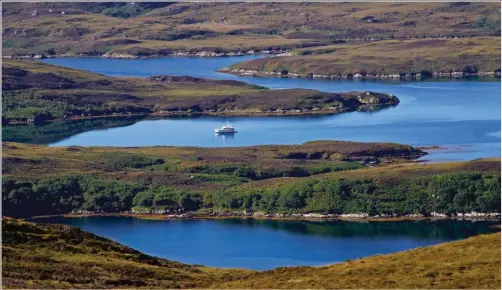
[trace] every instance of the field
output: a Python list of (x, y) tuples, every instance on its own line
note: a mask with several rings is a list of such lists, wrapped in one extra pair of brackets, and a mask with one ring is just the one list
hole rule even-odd
[(231, 69), (243, 69), (264, 72), (280, 72), (300, 74), (305, 77), (309, 74), (329, 75), (333, 77), (360, 74), (364, 76), (383, 75), (399, 75), (421, 73), (425, 76), (430, 76), (434, 73), (444, 73), (459, 72), (474, 74), (481, 72), (492, 73), (500, 69), (500, 37), (477, 37), (473, 38), (453, 39), (390, 40), (374, 42), (350, 43), (331, 45), (314, 48), (293, 50), (294, 56), (258, 59), (232, 65)]
[(167, 115), (206, 114), (231, 114), (250, 115), (254, 114), (271, 115), (275, 114), (332, 113), (361, 109), (373, 109), (399, 103), (398, 98), (392, 95), (369, 92), (327, 93), (312, 90), (298, 89), (272, 90), (238, 81), (204, 79), (188, 77), (164, 76), (155, 76), (147, 78), (129, 78), (109, 77), (84, 71), (30, 61), (4, 60), (2, 69), (2, 104), (3, 122), (33, 122), (95, 116), (111, 116), (119, 114)]
[(6, 3), (3, 7), (3, 55), (26, 55), (35, 54), (58, 55), (64, 54), (73, 55), (126, 55), (130, 56), (167, 55), (177, 52), (246, 52), (250, 50), (266, 50), (289, 49), (326, 44), (342, 40), (374, 40), (396, 38), (500, 36), (500, 5), (493, 3), (174, 3), (134, 3), (99, 4), (85, 3)]
[(69, 226), (41, 224), (37, 224), (4, 217), (2, 221), (2, 288), (191, 288), (230, 288), (234, 289), (251, 288), (282, 288), (286, 289), (323, 288), (399, 288), (463, 289), (499, 288), (500, 282), (500, 233), (479, 236), (459, 241), (382, 256), (375, 256), (323, 267), (290, 267), (261, 272), (239, 269), (220, 269), (184, 264), (150, 256), (114, 242)]
[(409, 146), (389, 143), (363, 143), (328, 141), (319, 141), (296, 145), (274, 145), (226, 148), (167, 147), (114, 148), (108, 147), (52, 147), (12, 143), (3, 143), (3, 206), (5, 215), (19, 217), (74, 213), (117, 213), (134, 211), (138, 213), (207, 213), (244, 212), (294, 214), (300, 213), (339, 214), (356, 214), (365, 213), (372, 216), (403, 216), (411, 214), (427, 216), (432, 212), (454, 215), (473, 211), (485, 213), (500, 213), (500, 159), (486, 159), (467, 162), (432, 164), (405, 163), (424, 155), (423, 151)]

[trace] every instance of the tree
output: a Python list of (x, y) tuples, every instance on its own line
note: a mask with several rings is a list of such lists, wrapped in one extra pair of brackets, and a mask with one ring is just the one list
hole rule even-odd
[(179, 199), (178, 203), (180, 207), (187, 211), (194, 211), (199, 209), (201, 205), (202, 201), (202, 197), (197, 194), (183, 193)]
[(133, 204), (134, 206), (145, 207), (152, 207), (154, 204), (153, 199), (154, 201), (154, 193), (150, 191), (144, 191), (135, 195), (135, 196), (133, 199)]

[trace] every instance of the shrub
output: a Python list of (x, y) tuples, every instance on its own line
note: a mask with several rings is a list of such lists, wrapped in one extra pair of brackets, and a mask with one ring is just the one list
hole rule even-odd
[(105, 153), (101, 156), (104, 163), (113, 167), (116, 169), (131, 168), (142, 168), (155, 165), (163, 164), (165, 160), (158, 158), (154, 158), (135, 154), (114, 152)]

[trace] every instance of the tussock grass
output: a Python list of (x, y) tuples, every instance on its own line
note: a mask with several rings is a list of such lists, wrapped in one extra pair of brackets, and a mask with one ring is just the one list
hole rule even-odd
[(2, 283), (4, 288), (153, 288), (180, 288), (207, 287), (216, 280), (221, 281), (234, 279), (250, 271), (244, 270), (228, 270), (214, 269), (188, 265), (146, 255), (140, 252), (107, 239), (68, 226), (35, 224), (3, 217), (2, 224), (2, 250), (3, 254)]
[(500, 233), (478, 236), (464, 240), (387, 255), (375, 256), (324, 267), (303, 267), (281, 268), (269, 271), (253, 274), (243, 279), (218, 285), (214, 288), (250, 288), (261, 289), (270, 288), (293, 289), (297, 288), (324, 289), (330, 288), (355, 289), (376, 289), (380, 288), (401, 289), (466, 289), (499, 289), (501, 280), (500, 271)]

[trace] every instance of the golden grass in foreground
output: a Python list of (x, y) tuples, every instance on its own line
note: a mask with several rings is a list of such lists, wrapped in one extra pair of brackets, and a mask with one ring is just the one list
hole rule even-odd
[(146, 255), (130, 248), (73, 227), (57, 225), (36, 224), (3, 217), (2, 223), (2, 249), (3, 255), (2, 284), (3, 288), (135, 288), (139, 287), (152, 288), (179, 288), (206, 287), (215, 281), (236, 280), (249, 270), (228, 270), (188, 265)]
[(252, 274), (245, 279), (223, 283), (216, 286), (224, 288), (255, 288), (259, 289), (270, 288), (383, 288), (444, 288), (459, 289), (463, 288), (480, 289), (485, 288), (500, 289), (501, 278), (500, 271), (500, 233), (479, 236), (460, 241), (381, 256), (376, 256), (324, 267), (305, 267), (283, 268), (265, 272)]
[(371, 257), (323, 267), (290, 267), (261, 272), (237, 269), (222, 269), (188, 265), (149, 256), (114, 242), (69, 226), (38, 224), (3, 217), (2, 232), (3, 236), (2, 247), (3, 255), (2, 284), (3, 288), (249, 288), (257, 289), (270, 288), (433, 288), (446, 288), (499, 288), (501, 279), (500, 272), (500, 233), (478, 236), (464, 240), (387, 255)]

